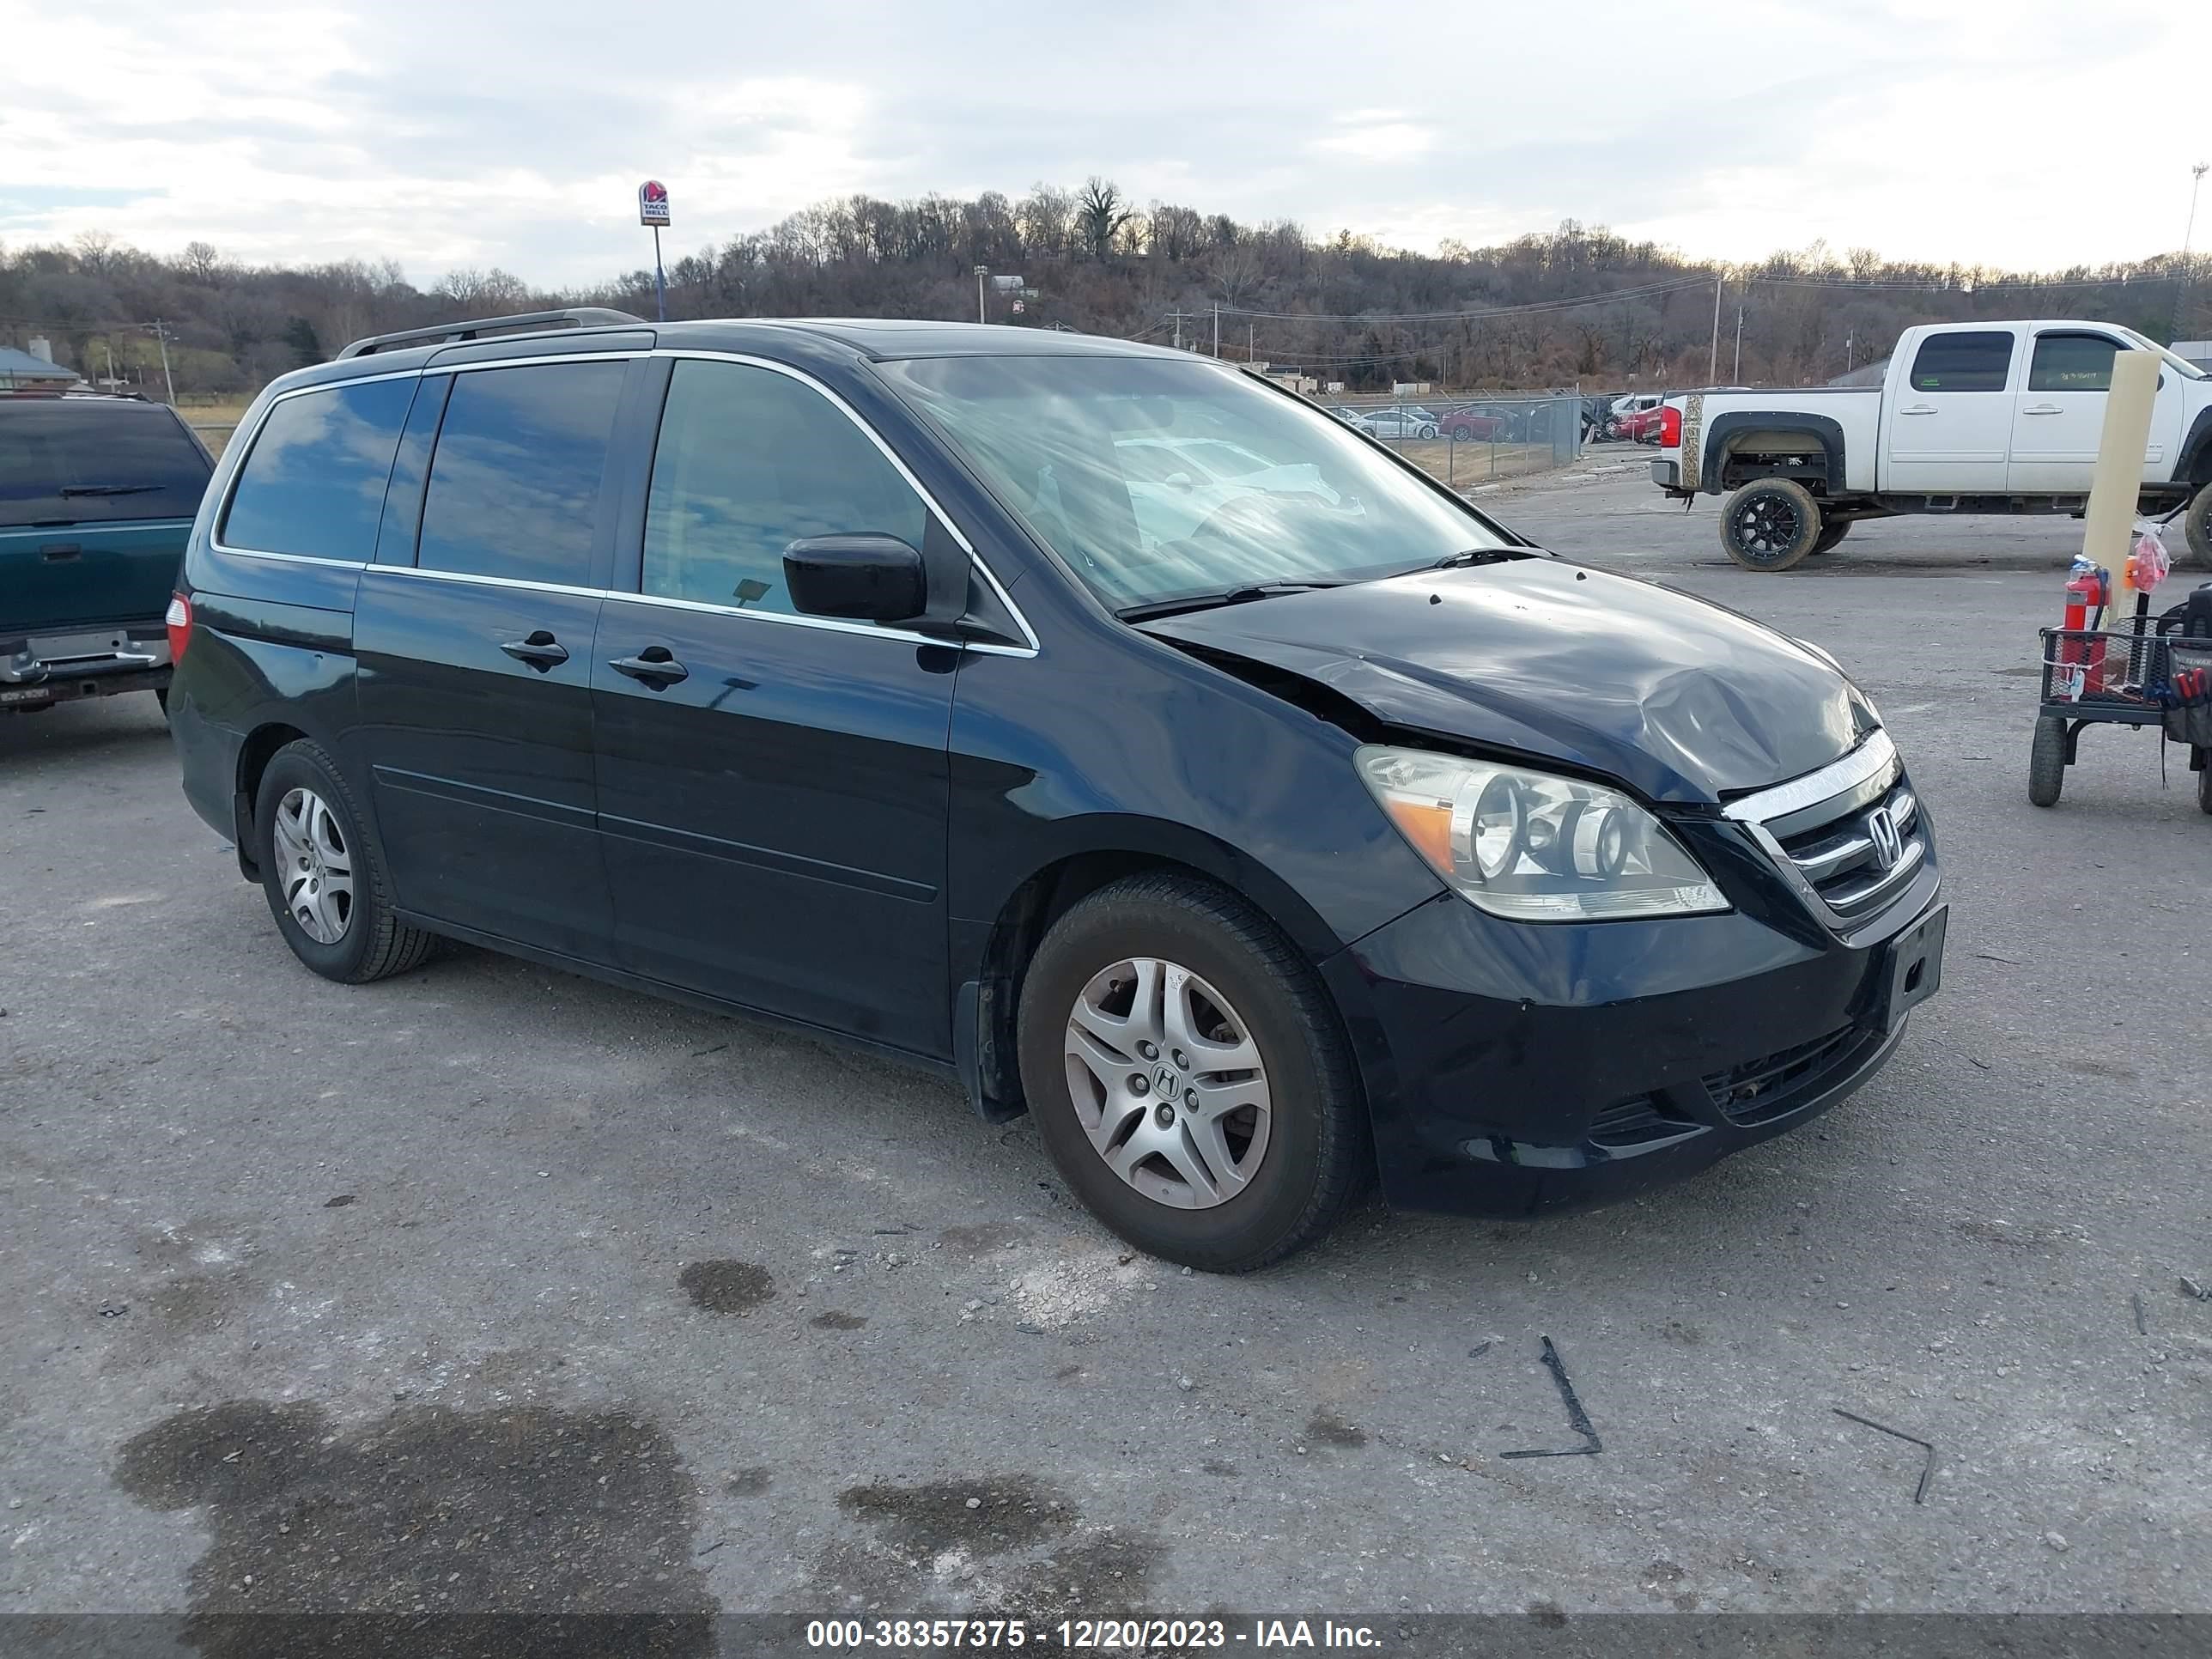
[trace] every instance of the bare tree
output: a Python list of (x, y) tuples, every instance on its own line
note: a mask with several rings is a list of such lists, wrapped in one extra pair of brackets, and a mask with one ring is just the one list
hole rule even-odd
[(1132, 216), (1117, 186), (1096, 174), (1091, 176), (1076, 198), (1075, 215), (1078, 230), (1097, 260), (1103, 264), (1110, 259), (1116, 237)]
[(106, 275), (114, 262), (115, 239), (110, 232), (94, 229), (82, 232), (74, 239), (72, 246), (81, 268), (95, 276)]
[(205, 285), (212, 283), (221, 268), (222, 259), (219, 252), (212, 244), (202, 240), (195, 240), (187, 243), (179, 257), (177, 264), (189, 280)]

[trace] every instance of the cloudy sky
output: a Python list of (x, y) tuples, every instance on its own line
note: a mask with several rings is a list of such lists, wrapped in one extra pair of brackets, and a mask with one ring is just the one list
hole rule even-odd
[[(0, 244), (63, 238), (92, 228), (165, 252), (198, 238), (246, 261), (397, 258), (418, 283), (459, 264), (501, 265), (547, 284), (589, 281), (646, 261), (634, 190), (649, 174), (672, 187), (677, 252), (720, 240), (830, 195), (1008, 192), (1103, 173), (1141, 204), (1160, 199), (1428, 248), (1449, 236), (1476, 246), (1577, 217), (1703, 255), (1745, 259), (1816, 239), (1908, 257), (2044, 269), (2175, 249), (2189, 210), (2190, 166), (2212, 149), (2194, 4), (1914, 0), (1359, 0), (1064, 5), (931, 0), (763, 5), (756, 1), (385, 0), (211, 7), (192, 0), (0, 0), (8, 85), (0, 89)], [(2196, 243), (2212, 243), (2209, 204)]]

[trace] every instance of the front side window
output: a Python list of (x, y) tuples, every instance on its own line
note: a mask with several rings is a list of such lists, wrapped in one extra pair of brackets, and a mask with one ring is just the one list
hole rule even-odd
[(793, 541), (822, 535), (873, 533), (892, 536), (920, 549), (925, 534), (927, 507), (874, 442), (819, 392), (787, 375), (751, 365), (681, 359), (674, 364), (655, 453), (644, 535), (641, 592), (653, 596), (788, 613), (793, 610), (784, 579), (782, 556)]
[[(1030, 357), (945, 357), (884, 363), (883, 370), (906, 399), (933, 418), (1009, 507), (1110, 607), (1150, 605), (1258, 583), (1356, 580), (1407, 571), (1464, 550), (1512, 545), (1492, 525), (1425, 484), (1338, 422), (1237, 372), (1191, 361), (1071, 355)], [(1216, 465), (1231, 453), (1241, 473)]]
[(2010, 331), (1976, 331), (1934, 335), (1923, 340), (1916, 355), (1909, 381), (1913, 390), (1924, 392), (1997, 392), (2006, 389), (2015, 338)]
[(457, 374), (434, 448), (426, 490), (417, 558), (420, 568), (566, 586), (589, 585), (602, 483), (626, 363), (604, 361), (480, 370)]
[(238, 477), (218, 538), (229, 547), (366, 562), (374, 554), (377, 529), (400, 431), (416, 390), (416, 380), (404, 378), (337, 385), (283, 398), (273, 405)]
[(2117, 342), (2106, 336), (2094, 334), (2045, 334), (2036, 339), (2027, 384), (2029, 392), (2107, 392), (2111, 387), (2114, 355), (2119, 348)]
[(110, 399), (15, 398), (0, 404), (0, 527), (193, 517), (212, 470), (207, 456), (167, 406)]

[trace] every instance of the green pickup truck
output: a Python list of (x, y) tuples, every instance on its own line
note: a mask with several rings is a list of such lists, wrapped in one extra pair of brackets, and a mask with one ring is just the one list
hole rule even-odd
[(185, 544), (213, 465), (207, 449), (171, 408), (133, 397), (0, 392), (0, 713), (33, 711), (76, 697), (152, 690), (166, 703), (172, 656), (164, 620)]

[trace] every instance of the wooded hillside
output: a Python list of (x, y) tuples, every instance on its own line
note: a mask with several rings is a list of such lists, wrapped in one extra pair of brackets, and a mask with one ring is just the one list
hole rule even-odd
[[(1364, 388), (1404, 378), (1490, 388), (1705, 382), (1721, 281), (1719, 380), (1818, 384), (1884, 352), (1899, 328), (1919, 322), (2056, 314), (2118, 321), (2160, 339), (2212, 331), (2212, 259), (2197, 258), (2194, 284), (2178, 255), (2038, 275), (1891, 263), (1871, 250), (1814, 247), (1729, 269), (1577, 223), (1479, 250), (1448, 242), (1434, 255), (1384, 247), (1349, 229), (1319, 237), (1291, 222), (1250, 225), (1179, 204), (1133, 205), (1111, 182), (1095, 178), (1076, 191), (1040, 185), (1021, 198), (841, 198), (672, 259), (667, 269), (669, 316), (843, 314), (972, 319), (976, 313), (975, 264), (1024, 282), (1023, 295), (990, 294), (991, 319), (1170, 342), (1180, 323), (1184, 344), (1212, 350), (1237, 360), (1249, 355)], [(59, 360), (90, 376), (116, 373), (161, 390), (155, 321), (165, 325), (179, 398), (237, 398), (362, 334), (562, 302), (607, 304), (651, 317), (653, 273), (637, 270), (587, 290), (544, 291), (502, 269), (452, 270), (418, 289), (390, 258), (293, 268), (244, 265), (204, 241), (163, 258), (101, 233), (61, 246), (0, 246), (0, 344), (46, 335)]]

